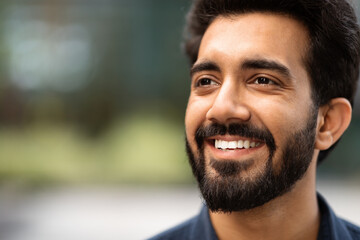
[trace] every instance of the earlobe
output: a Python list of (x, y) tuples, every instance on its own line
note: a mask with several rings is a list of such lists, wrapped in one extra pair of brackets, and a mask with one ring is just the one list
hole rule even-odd
[(318, 122), (316, 139), (315, 144), (315, 148), (321, 150), (325, 150), (329, 148), (338, 140), (348, 127), (351, 121), (352, 109), (351, 105), (347, 99), (343, 98), (333, 98), (329, 103), (325, 105), (320, 107), (318, 115)]

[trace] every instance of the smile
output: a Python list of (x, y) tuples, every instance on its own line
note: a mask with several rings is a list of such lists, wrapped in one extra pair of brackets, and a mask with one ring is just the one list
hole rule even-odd
[(248, 138), (232, 135), (219, 135), (208, 138), (205, 142), (205, 146), (209, 151), (211, 158), (222, 160), (243, 160), (248, 159), (252, 154), (252, 157), (260, 156), (265, 150), (266, 143), (260, 139)]
[(214, 144), (215, 144), (215, 148), (223, 150), (230, 150), (243, 149), (247, 149), (256, 147), (260, 145), (262, 143), (253, 141), (245, 140), (231, 141), (227, 141), (215, 139)]

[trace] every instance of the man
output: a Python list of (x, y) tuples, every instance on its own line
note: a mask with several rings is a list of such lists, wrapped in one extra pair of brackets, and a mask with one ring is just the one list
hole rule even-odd
[(360, 239), (360, 228), (337, 217), (321, 196), (316, 193), (316, 166), (335, 145), (350, 124), (353, 101), (359, 73), (360, 33), (353, 8), (344, 0), (197, 0), (193, 4), (188, 16), (188, 33), (185, 43), (186, 52), (191, 62), (191, 90), (185, 118), (187, 151), (193, 171), (206, 204), (198, 216), (153, 238), (158, 239), (240, 239), (304, 239), (308, 240), (323, 239)]

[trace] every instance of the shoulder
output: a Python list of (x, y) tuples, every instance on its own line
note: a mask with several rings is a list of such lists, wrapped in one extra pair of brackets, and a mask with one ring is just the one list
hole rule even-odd
[(172, 228), (149, 239), (150, 240), (208, 240), (217, 240), (216, 234), (211, 222), (207, 207), (204, 205), (201, 210), (199, 214), (192, 218)]
[(360, 227), (353, 224), (337, 216), (323, 197), (318, 193), (318, 199), (319, 207), (321, 215), (321, 220), (318, 239), (324, 239), (345, 240), (360, 240)]
[(341, 220), (345, 227), (348, 231), (352, 238), (352, 239), (359, 240), (360, 240), (360, 227), (353, 224), (343, 219), (341, 219)]
[(161, 233), (147, 240), (186, 240), (191, 238), (191, 230), (193, 225), (194, 225), (196, 217), (194, 217), (180, 224)]

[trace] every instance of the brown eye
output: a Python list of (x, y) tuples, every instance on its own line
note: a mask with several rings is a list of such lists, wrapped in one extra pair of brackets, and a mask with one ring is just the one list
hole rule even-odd
[(214, 85), (218, 84), (214, 81), (208, 78), (204, 78), (200, 79), (197, 83), (197, 86), (204, 86), (210, 85)]
[(276, 84), (276, 83), (268, 78), (264, 77), (260, 77), (256, 78), (256, 79), (254, 83), (257, 84), (267, 85), (270, 84)]

